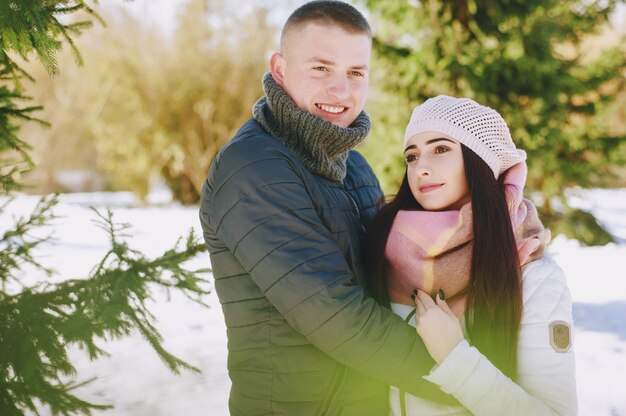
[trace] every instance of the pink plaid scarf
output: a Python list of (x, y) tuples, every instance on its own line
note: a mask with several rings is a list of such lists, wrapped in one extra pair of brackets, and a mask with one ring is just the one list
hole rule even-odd
[[(391, 302), (414, 305), (410, 297), (416, 287), (432, 295), (442, 289), (453, 310), (459, 315), (463, 313), (465, 306), (465, 292), (468, 285), (471, 265), (472, 241), (472, 210), (470, 202), (457, 211), (400, 211), (395, 218), (389, 236), (385, 253), (388, 266), (387, 283)], [(523, 188), (526, 180), (527, 166), (522, 162), (513, 166), (505, 172), (505, 183), (512, 224), (515, 233), (520, 264), (524, 265), (540, 257), (550, 237), (550, 232), (544, 228), (538, 217), (536, 209), (531, 202), (523, 198)]]

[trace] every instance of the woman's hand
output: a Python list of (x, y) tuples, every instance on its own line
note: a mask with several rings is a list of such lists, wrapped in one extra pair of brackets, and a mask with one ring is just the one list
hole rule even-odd
[(447, 303), (438, 295), (435, 301), (423, 291), (418, 290), (415, 298), (416, 306), (416, 313), (415, 317), (417, 333), (419, 334), (426, 346), (431, 356), (439, 365), (448, 355), (464, 337), (460, 323), (458, 319), (450, 309)]

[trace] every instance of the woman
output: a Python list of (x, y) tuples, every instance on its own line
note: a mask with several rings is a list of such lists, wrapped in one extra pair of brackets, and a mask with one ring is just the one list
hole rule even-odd
[(404, 148), (407, 170), (397, 196), (381, 209), (369, 228), (366, 258), (369, 263), (369, 291), (375, 298), (414, 325), (437, 364), (425, 378), (456, 398), (462, 406), (441, 406), (422, 398), (409, 396), (392, 387), (391, 404), (394, 415), (459, 415), (471, 413), (478, 415), (569, 415), (577, 413), (574, 358), (571, 346), (572, 317), (570, 296), (562, 270), (543, 250), (550, 236), (537, 217), (536, 209), (522, 194), (527, 172), (524, 151), (516, 149), (505, 122), (497, 112), (468, 99), (439, 96), (430, 99), (415, 109), (406, 130)]

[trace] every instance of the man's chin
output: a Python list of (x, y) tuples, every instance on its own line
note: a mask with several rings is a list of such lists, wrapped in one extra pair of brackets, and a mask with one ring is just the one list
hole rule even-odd
[(317, 116), (328, 122), (329, 122), (339, 127), (345, 128), (350, 126), (354, 121), (355, 118), (350, 117), (346, 114), (342, 114), (338, 115), (317, 114)]

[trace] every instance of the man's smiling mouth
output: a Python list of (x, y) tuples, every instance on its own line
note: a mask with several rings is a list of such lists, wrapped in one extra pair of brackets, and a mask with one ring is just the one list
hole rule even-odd
[(334, 114), (338, 114), (344, 112), (347, 108), (348, 107), (339, 106), (335, 106), (323, 104), (316, 104), (317, 107), (322, 110), (326, 112)]

